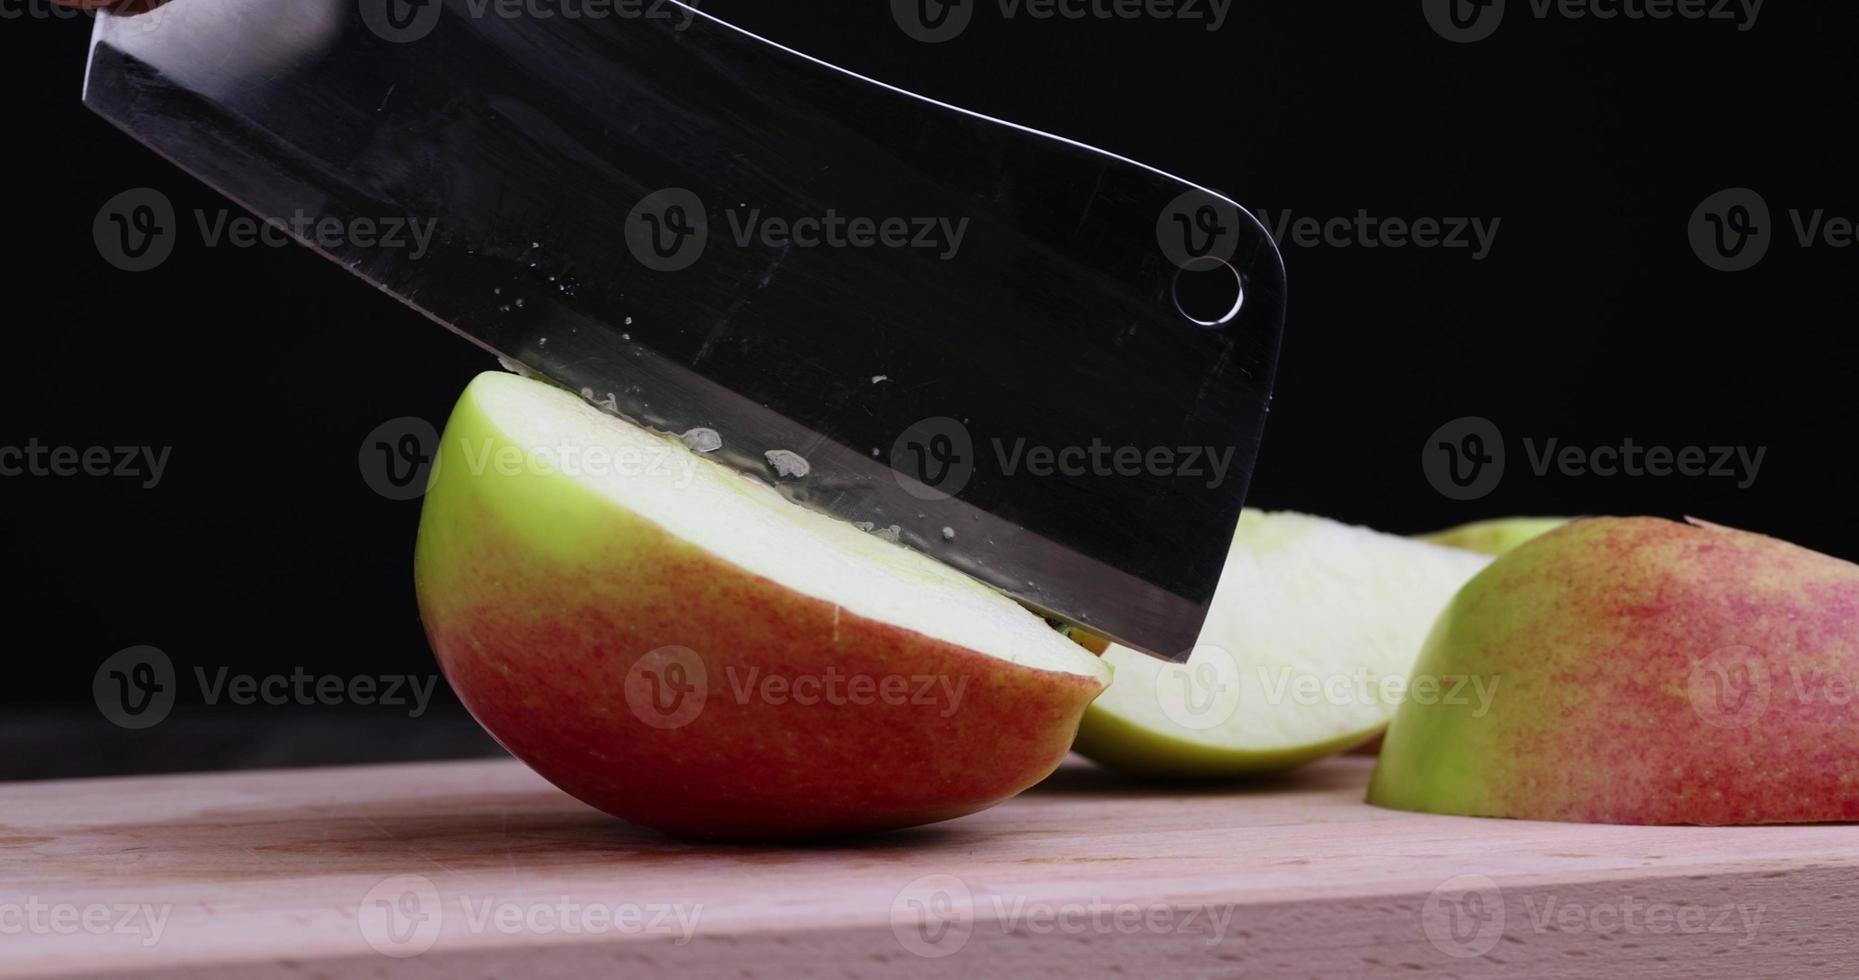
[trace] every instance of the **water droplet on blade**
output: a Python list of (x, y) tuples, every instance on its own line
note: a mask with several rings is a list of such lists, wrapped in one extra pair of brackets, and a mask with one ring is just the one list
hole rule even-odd
[(810, 465), (805, 458), (789, 450), (779, 449), (767, 451), (764, 455), (768, 463), (781, 478), (792, 479), (804, 478), (810, 471)]
[(714, 452), (722, 447), (722, 438), (716, 430), (701, 427), (690, 429), (680, 437), (686, 447), (695, 452), (702, 453), (709, 453)]

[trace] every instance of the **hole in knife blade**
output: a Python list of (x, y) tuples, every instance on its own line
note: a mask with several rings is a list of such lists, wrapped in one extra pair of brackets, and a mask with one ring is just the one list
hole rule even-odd
[(1209, 256), (1191, 260), (1187, 265), (1177, 269), (1173, 282), (1172, 295), (1177, 309), (1183, 316), (1200, 326), (1209, 328), (1223, 325), (1236, 317), (1244, 303), (1244, 289), (1242, 277), (1236, 269), (1221, 259)]

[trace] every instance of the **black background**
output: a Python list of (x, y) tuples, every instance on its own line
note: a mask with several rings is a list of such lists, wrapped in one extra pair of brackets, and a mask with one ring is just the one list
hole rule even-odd
[[(1490, 40), (1454, 45), (1431, 29), (1417, 0), (1352, 4), (1235, 0), (1221, 29), (1176, 19), (1006, 20), (990, 1), (955, 41), (925, 45), (899, 30), (885, 2), (708, 0), (705, 10), (852, 69), (948, 101), (1137, 158), (1216, 189), (1269, 216), (1502, 219), (1491, 254), (1477, 262), (1468, 250), (1285, 245), (1291, 304), (1276, 401), (1250, 503), (1309, 511), (1402, 533), (1520, 512), (1691, 514), (1859, 559), (1851, 386), (1859, 367), (1859, 248), (1800, 248), (1787, 221), (1790, 208), (1856, 219), (1854, 13), (1844, 4), (1772, 0), (1747, 32), (1730, 22), (1539, 19), (1519, 0)], [(136, 643), (160, 646), (182, 671), (432, 674), (409, 577), (418, 503), (385, 500), (362, 482), (356, 451), (377, 424), (407, 415), (442, 423), (453, 399), (488, 357), (302, 248), (208, 248), (191, 232), (161, 268), (136, 275), (110, 267), (92, 244), (91, 222), (106, 199), (135, 186), (162, 189), (182, 214), (223, 207), (214, 194), (93, 117), (78, 102), (89, 23), (7, 0), (0, 41), (10, 147), (0, 160), (7, 220), (0, 250), (11, 365), (0, 399), (0, 444), (173, 446), (160, 486), (107, 478), (0, 477), (8, 585), (1, 592), (11, 669), (0, 692), (10, 776), (450, 754), (488, 747), (449, 700), (422, 720), (385, 708), (346, 708), (332, 720), (292, 711), (207, 706), (187, 692), (169, 722), (146, 733), (115, 729), (92, 704), (91, 677), (105, 656)], [(1568, 444), (1766, 447), (1757, 479), (1534, 475), (1522, 439)], [(1494, 493), (1470, 503), (1444, 498), (1423, 477), (1420, 454), (1434, 429), (1464, 415), (1489, 417), (1507, 437), (1508, 472)], [(1771, 254), (1749, 272), (1715, 272), (1691, 250), (1687, 224), (1706, 196), (1735, 185), (1757, 189), (1775, 211)]]

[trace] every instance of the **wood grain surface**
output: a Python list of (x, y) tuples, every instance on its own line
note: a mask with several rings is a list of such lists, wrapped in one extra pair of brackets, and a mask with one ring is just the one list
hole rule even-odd
[(1341, 757), (1281, 781), (1247, 788), (1187, 789), (1136, 785), (1074, 760), (1043, 785), (991, 811), (937, 826), (836, 845), (781, 849), (689, 845), (614, 821), (575, 802), (510, 760), (10, 784), (0, 798), (0, 976), (533, 978), (686, 974), (704, 977), (1020, 976), (1414, 977), (1859, 977), (1859, 830), (1849, 826), (1738, 828), (1600, 827), (1423, 816), (1376, 809), (1361, 802), (1371, 760)]

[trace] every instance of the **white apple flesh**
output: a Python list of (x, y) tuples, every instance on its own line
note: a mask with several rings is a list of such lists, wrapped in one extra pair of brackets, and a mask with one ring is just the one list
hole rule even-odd
[(1075, 749), (1105, 765), (1148, 776), (1190, 779), (1222, 779), (1283, 770), (1350, 748), (1384, 729), (1408, 684), (1407, 675), (1437, 614), (1459, 588), (1489, 562), (1487, 557), (1300, 514), (1247, 511), (1241, 519), (1198, 646), (1185, 665), (1169, 665), (1113, 643), (1103, 656), (1117, 670), (1111, 687), (1087, 710)]

